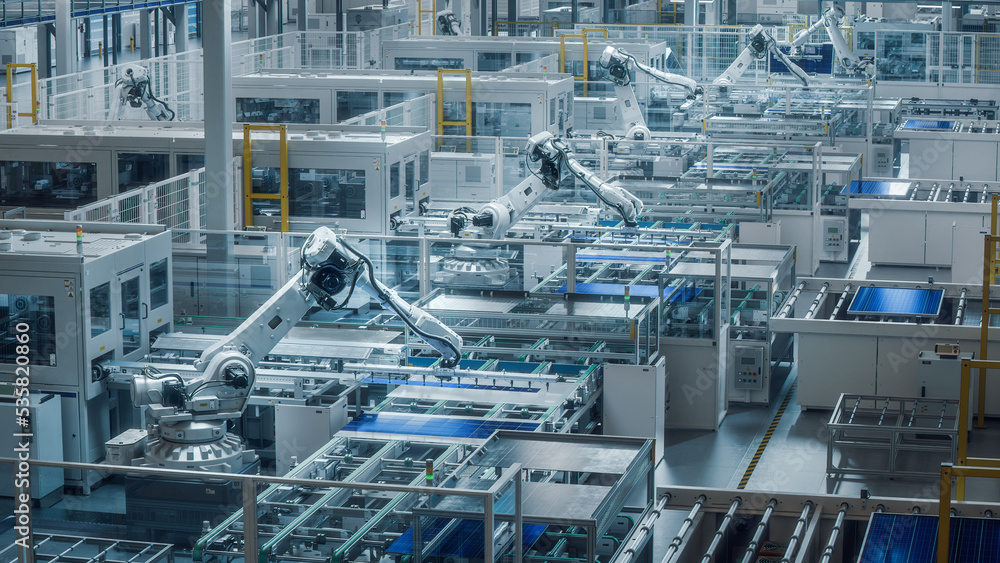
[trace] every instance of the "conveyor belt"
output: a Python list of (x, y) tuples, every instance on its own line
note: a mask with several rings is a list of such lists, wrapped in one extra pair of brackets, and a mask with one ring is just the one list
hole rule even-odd
[(343, 430), (348, 431), (446, 437), (487, 439), (496, 430), (514, 430), (535, 431), (539, 427), (539, 422), (505, 420), (481, 419), (398, 413), (371, 413), (363, 415), (344, 426)]
[(847, 193), (854, 194), (888, 196), (904, 196), (908, 194), (912, 184), (909, 182), (867, 181), (852, 181), (849, 185), (844, 187), (841, 192), (842, 194)]
[(862, 287), (858, 291), (851, 303), (847, 313), (857, 315), (890, 315), (936, 317), (943, 301), (944, 290), (938, 289)]
[[(911, 563), (936, 563), (938, 520), (936, 516), (905, 514), (874, 513), (870, 520), (866, 536), (858, 563), (906, 562)], [(949, 563), (994, 563), (1000, 560), (1000, 520), (972, 518), (952, 517), (950, 521), (950, 541)]]
[(907, 119), (900, 128), (902, 130), (916, 130), (939, 131), (950, 131), (954, 129), (955, 121), (923, 120)]
[[(429, 552), (422, 553), (423, 557), (430, 556), (453, 557), (467, 559), (482, 559), (484, 555), (483, 541), (484, 537), (484, 523), (480, 521), (460, 520), (453, 529), (449, 532), (447, 537), (440, 542)], [(411, 528), (405, 532), (388, 548), (387, 553), (404, 554), (413, 554), (413, 529)], [(544, 532), (547, 526), (539, 525), (523, 525), (522, 530), (522, 553), (526, 552), (538, 539)], [(437, 518), (432, 521), (431, 525), (423, 529), (421, 534), (424, 544), (431, 540), (443, 530), (450, 520), (443, 518)]]
[[(624, 295), (625, 284), (586, 283), (576, 283), (576, 293), (596, 295)], [(656, 298), (657, 286), (651, 285), (630, 285), (630, 296), (638, 296)], [(670, 302), (689, 302), (702, 292), (701, 288), (690, 288), (679, 292), (671, 298)], [(669, 295), (676, 288), (669, 286), (664, 289), (664, 296)], [(565, 293), (568, 288), (564, 283), (555, 293)]]

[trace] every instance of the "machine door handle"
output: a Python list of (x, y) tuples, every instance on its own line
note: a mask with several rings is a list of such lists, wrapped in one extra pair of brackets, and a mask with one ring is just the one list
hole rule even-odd
[(142, 303), (143, 308), (144, 312), (142, 319), (147, 319), (149, 315), (148, 306), (148, 304), (144, 303)]
[(119, 313), (121, 319), (121, 323), (120, 330), (124, 331), (125, 327), (125, 317), (124, 313)]

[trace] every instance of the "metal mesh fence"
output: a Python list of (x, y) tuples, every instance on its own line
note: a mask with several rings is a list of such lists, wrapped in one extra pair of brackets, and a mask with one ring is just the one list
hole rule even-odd
[[(88, 222), (113, 222), (163, 225), (172, 229), (205, 229), (208, 220), (206, 171), (202, 168), (147, 186), (138, 188), (104, 199), (65, 213), (63, 218), (69, 221)], [(240, 184), (241, 163), (239, 157), (234, 161), (234, 192)], [(234, 194), (237, 204), (232, 211), (234, 224), (239, 224), (239, 203), (238, 194)], [(188, 232), (178, 231), (173, 237), (176, 242), (190, 236)]]

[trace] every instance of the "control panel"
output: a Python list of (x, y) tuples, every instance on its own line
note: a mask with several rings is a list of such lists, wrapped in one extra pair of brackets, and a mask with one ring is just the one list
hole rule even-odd
[(837, 253), (845, 249), (846, 223), (844, 219), (826, 219), (823, 221), (824, 245), (824, 251), (831, 253)]
[(894, 158), (892, 145), (873, 145), (871, 149), (871, 174), (878, 176), (892, 177), (893, 173), (893, 164)]
[(734, 389), (741, 390), (759, 391), (763, 390), (764, 380), (764, 368), (763, 363), (764, 351), (762, 347), (756, 346), (736, 346), (733, 361), (735, 370)]

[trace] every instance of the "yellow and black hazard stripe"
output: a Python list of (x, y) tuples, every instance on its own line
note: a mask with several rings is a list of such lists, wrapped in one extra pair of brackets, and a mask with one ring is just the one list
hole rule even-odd
[(744, 489), (748, 483), (769, 442), (793, 396), (797, 381), (792, 383), (784, 399), (776, 412), (774, 417), (744, 474), (737, 488)]

